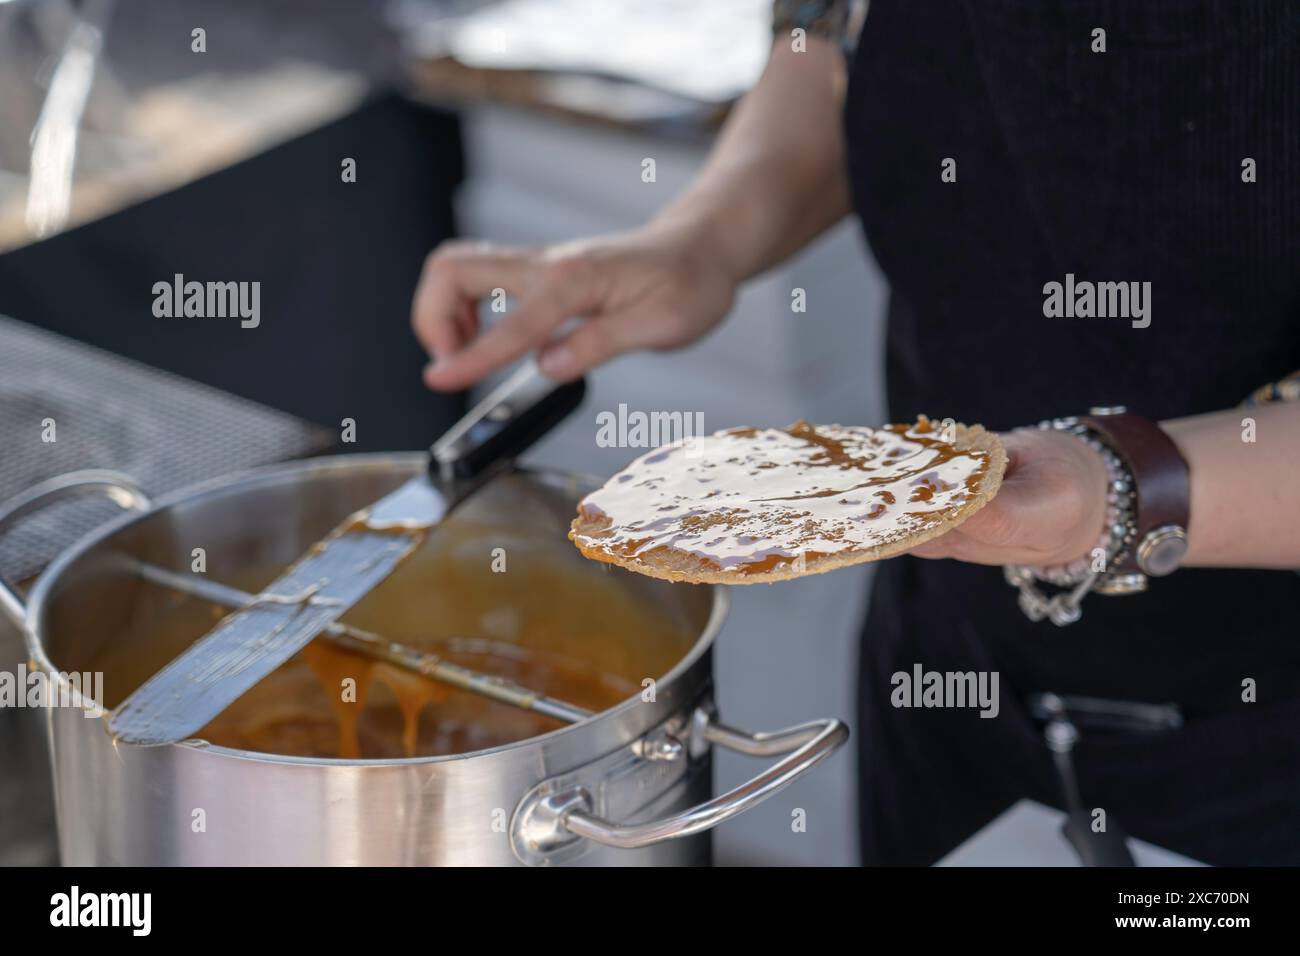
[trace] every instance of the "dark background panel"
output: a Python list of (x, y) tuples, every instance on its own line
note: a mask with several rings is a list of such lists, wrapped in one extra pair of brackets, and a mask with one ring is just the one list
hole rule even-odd
[[(451, 196), (462, 175), (461, 141), (456, 117), (388, 95), (371, 100), (344, 118), (197, 182), (39, 243), (0, 256), (0, 312), (336, 429), (344, 417), (357, 420), (357, 440), (342, 451), (424, 448), (454, 420), (462, 399), (430, 394), (419, 379), (425, 356), (409, 330), (409, 304), (425, 253), (454, 232)], [(261, 281), (260, 327), (243, 330), (237, 318), (155, 318), (153, 285), (178, 273), (188, 281)], [(357, 182), (342, 183), (340, 165), (346, 156), (357, 160)]]

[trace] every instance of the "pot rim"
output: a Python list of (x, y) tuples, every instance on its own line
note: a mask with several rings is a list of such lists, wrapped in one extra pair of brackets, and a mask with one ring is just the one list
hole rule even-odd
[[(233, 489), (238, 485), (272, 481), (290, 473), (342, 471), (362, 467), (375, 468), (410, 465), (427, 466), (427, 453), (414, 451), (335, 455), (273, 463), (194, 483), (159, 497), (148, 510), (126, 513), (99, 526), (55, 557), (36, 579), (25, 606), (24, 639), (32, 663), (61, 682), (66, 679), (49, 658), (37, 633), (56, 581), (90, 550), (124, 529), (190, 499)], [(504, 745), (463, 753), (416, 757), (365, 759), (325, 758), (272, 754), (215, 745), (198, 738), (158, 746), (183, 748), (224, 757), (283, 765), (336, 766), (371, 768), (438, 764), (500, 754), (553, 741), (579, 732), (599, 720), (615, 718), (642, 704), (638, 693), (624, 701), (573, 724)], [(657, 680), (663, 685), (677, 681), (709, 652), (726, 618), (730, 602), (726, 589), (716, 585), (692, 585), (709, 589), (712, 597), (708, 619), (687, 653)], [(550, 467), (518, 466), (521, 472), (565, 480), (578, 479), (601, 483), (603, 479)], [(102, 722), (107, 712), (100, 707), (94, 718)]]

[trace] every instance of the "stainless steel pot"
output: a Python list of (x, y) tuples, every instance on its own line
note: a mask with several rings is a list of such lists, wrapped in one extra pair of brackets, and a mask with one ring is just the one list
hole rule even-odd
[[(576, 724), (510, 745), (455, 756), (353, 761), (276, 756), (191, 742), (152, 748), (115, 745), (106, 732), (102, 709), (49, 708), (48, 715), (62, 859), (67, 864), (333, 865), (338, 864), (692, 864), (710, 861), (709, 829), (760, 802), (811, 769), (847, 739), (847, 728), (830, 718), (771, 733), (748, 733), (718, 723), (711, 701), (711, 645), (725, 618), (727, 602), (723, 589), (670, 585), (628, 574), (630, 586), (641, 588), (699, 635), (684, 657), (658, 679), (654, 700), (632, 699)], [(343, 516), (386, 493), (425, 467), (424, 455), (404, 454), (321, 459), (278, 466), (208, 483), (152, 505), (127, 477), (88, 471), (49, 481), (0, 509), (0, 528), (53, 501), (78, 494), (104, 493), (131, 512), (91, 535), (54, 561), (35, 583), (27, 600), (0, 584), (0, 607), (23, 628), (33, 663), (49, 675), (77, 671), (136, 611), (142, 582), (123, 571), (122, 555), (175, 567), (189, 564), (192, 541), (202, 540), (214, 579), (246, 565), (288, 563)], [(710, 755), (714, 744), (753, 755), (782, 757), (744, 785), (711, 800)], [(567, 520), (585, 484), (559, 472), (527, 472), (528, 487), (553, 502), (557, 517)], [(556, 560), (576, 553), (558, 534)]]

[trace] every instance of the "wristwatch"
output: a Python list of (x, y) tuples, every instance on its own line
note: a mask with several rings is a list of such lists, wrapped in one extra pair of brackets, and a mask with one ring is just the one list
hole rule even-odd
[[(1039, 428), (1066, 431), (1093, 447), (1107, 464), (1107, 515), (1098, 545), (1087, 556), (1065, 565), (1046, 567), (1010, 565), (1003, 570), (1007, 582), (1019, 590), (1019, 607), (1033, 622), (1047, 618), (1060, 627), (1080, 619), (1082, 599), (1092, 590), (1105, 595), (1122, 595), (1146, 591), (1149, 577), (1165, 576), (1177, 569), (1186, 553), (1190, 498), (1190, 468), (1173, 441), (1155, 422), (1129, 413), (1121, 406), (1092, 408), (1087, 416), (1043, 421)], [(1045, 582), (1064, 589), (1049, 597), (1038, 586)]]
[(1092, 408), (1089, 415), (1080, 417), (1079, 421), (1122, 459), (1130, 474), (1135, 501), (1133, 543), (1119, 557), (1115, 565), (1093, 589), (1101, 593), (1122, 594), (1145, 590), (1148, 578), (1168, 575), (1178, 568), (1186, 554), (1190, 501), (1190, 474), (1188, 464), (1171, 438), (1155, 422), (1129, 413), (1123, 406)]

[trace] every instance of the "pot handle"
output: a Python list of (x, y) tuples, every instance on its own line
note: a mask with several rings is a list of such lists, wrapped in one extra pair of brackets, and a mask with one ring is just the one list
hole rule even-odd
[[(123, 474), (107, 470), (83, 470), (63, 474), (42, 482), (0, 504), (0, 535), (26, 516), (60, 500), (92, 494), (103, 494), (124, 509), (143, 511), (151, 507), (150, 500), (131, 478)], [(22, 596), (0, 577), (0, 609), (20, 630), (25, 627), (26, 609)]]
[(542, 855), (580, 837), (611, 847), (634, 849), (702, 832), (746, 811), (794, 782), (847, 741), (850, 731), (839, 719), (825, 718), (773, 732), (748, 732), (723, 725), (701, 710), (696, 712), (695, 723), (706, 741), (752, 756), (788, 755), (743, 784), (711, 800), (665, 818), (637, 824), (615, 824), (592, 814), (589, 794), (579, 786), (544, 795), (518, 820), (532, 832), (519, 834), (531, 845), (532, 855)]

